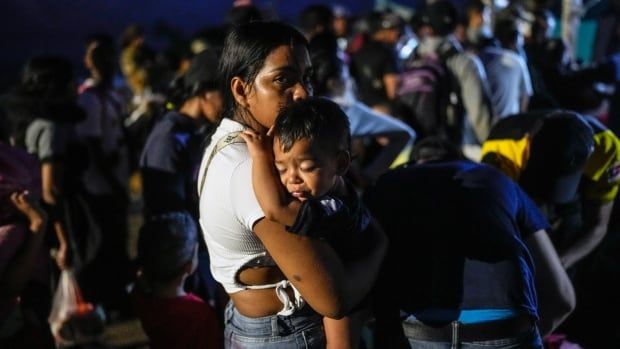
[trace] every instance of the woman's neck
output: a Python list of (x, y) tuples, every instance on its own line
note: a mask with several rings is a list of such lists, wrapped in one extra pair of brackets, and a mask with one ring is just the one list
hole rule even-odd
[(260, 133), (264, 133), (268, 130), (252, 117), (249, 113), (245, 113), (240, 111), (238, 111), (233, 115), (232, 120), (242, 124), (248, 128)]

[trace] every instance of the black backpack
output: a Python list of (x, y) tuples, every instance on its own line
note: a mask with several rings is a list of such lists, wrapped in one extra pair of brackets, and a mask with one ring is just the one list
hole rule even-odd
[(457, 144), (461, 144), (464, 118), (464, 110), (459, 83), (445, 64), (447, 59), (458, 52), (454, 49), (440, 56), (434, 57), (421, 57), (416, 54), (404, 63), (404, 69), (401, 75), (401, 85), (397, 92), (400, 102), (408, 107), (409, 111), (406, 122), (418, 133), (420, 139), (431, 136), (441, 137)]

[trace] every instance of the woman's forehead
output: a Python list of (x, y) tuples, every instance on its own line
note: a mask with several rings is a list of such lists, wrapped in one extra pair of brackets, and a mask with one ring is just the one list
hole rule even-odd
[(303, 72), (308, 69), (311, 65), (308, 52), (305, 46), (301, 45), (282, 45), (277, 47), (267, 56), (262, 70), (266, 70), (270, 71), (284, 69), (297, 69)]

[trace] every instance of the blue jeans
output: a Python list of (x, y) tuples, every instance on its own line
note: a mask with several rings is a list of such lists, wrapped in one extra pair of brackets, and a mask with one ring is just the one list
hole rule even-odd
[(230, 301), (225, 309), (225, 349), (261, 349), (265, 348), (282, 349), (312, 349), (325, 348), (326, 344), (325, 335), (321, 315), (317, 313), (307, 305), (290, 316), (280, 316), (276, 315), (256, 318), (252, 318), (241, 315)]
[[(537, 327), (533, 325), (531, 329), (514, 337), (483, 341), (463, 342), (459, 342), (458, 349), (541, 349), (543, 348), (541, 339)], [(403, 328), (412, 349), (451, 349), (451, 343), (447, 342), (438, 342), (419, 340), (412, 338), (408, 335), (407, 323), (419, 322), (416, 320), (409, 319), (403, 322)]]

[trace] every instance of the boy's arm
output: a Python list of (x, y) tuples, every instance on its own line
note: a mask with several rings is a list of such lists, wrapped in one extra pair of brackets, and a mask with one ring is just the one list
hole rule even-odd
[(247, 130), (239, 135), (245, 140), (252, 158), (252, 179), (254, 191), (258, 201), (267, 219), (280, 223), (286, 226), (291, 226), (294, 224), (301, 207), (301, 202), (297, 200), (290, 198), (285, 191), (275, 170), (273, 152), (270, 139), (266, 136), (261, 135), (249, 130)]

